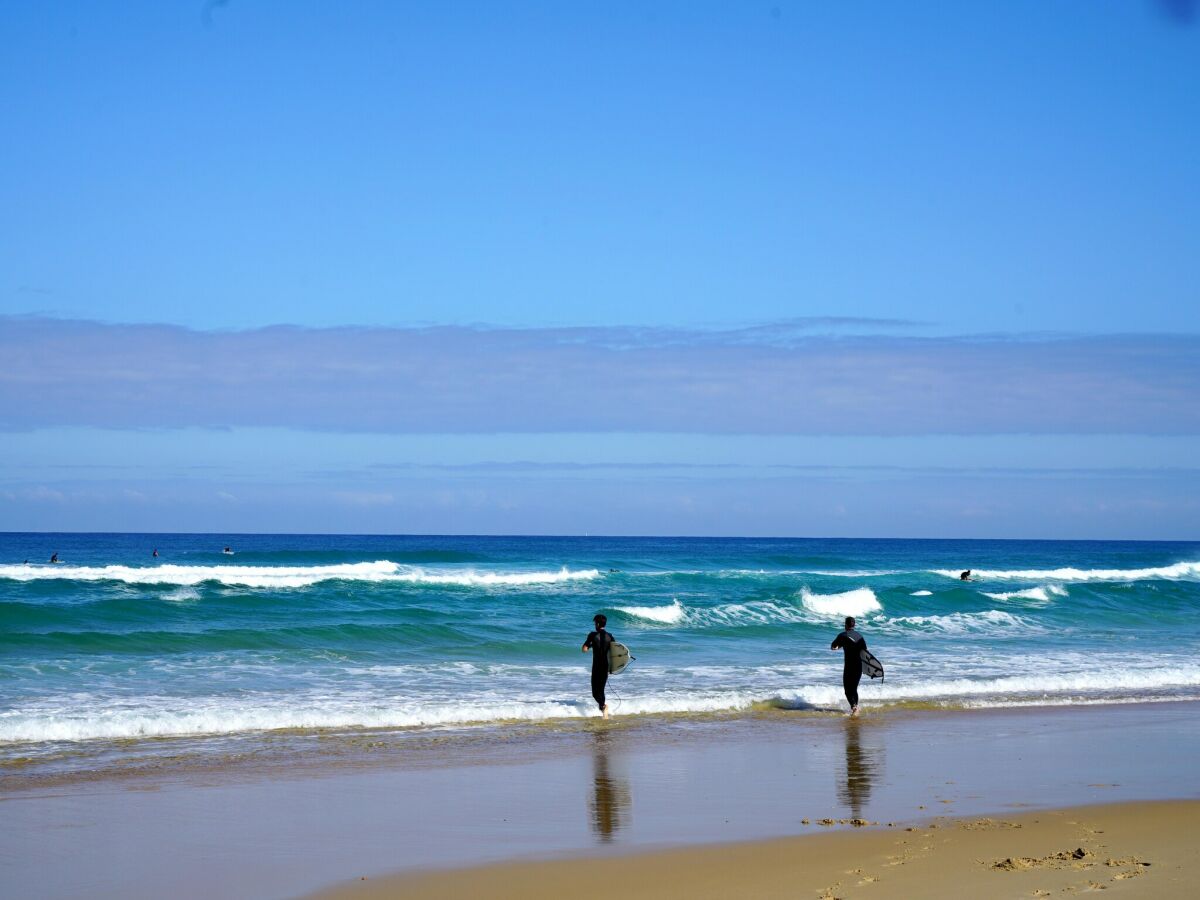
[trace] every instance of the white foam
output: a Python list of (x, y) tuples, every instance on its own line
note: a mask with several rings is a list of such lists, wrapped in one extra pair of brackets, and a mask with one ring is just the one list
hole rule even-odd
[(1044, 586), (1009, 592), (1000, 592), (994, 593), (982, 592), (984, 596), (994, 599), (1003, 600), (1025, 599), (1043, 602), (1049, 602), (1052, 597), (1062, 597), (1068, 595), (1068, 590), (1058, 585), (1049, 584)]
[(917, 590), (919, 591), (912, 592), (910, 596), (919, 597), (931, 596), (932, 592), (928, 590)]
[(815, 594), (804, 588), (801, 592), (801, 601), (808, 610), (823, 616), (861, 616), (871, 612), (879, 611), (882, 607), (871, 588), (863, 587), (846, 592), (827, 595)]
[[(560, 699), (562, 695), (533, 697), (526, 692), (507, 696), (499, 691), (478, 692), (456, 699), (427, 700), (396, 696), (325, 695), (183, 698), (158, 696), (122, 702), (75, 694), (61, 699), (71, 705), (7, 710), (0, 717), (0, 743), (236, 734), (284, 729), (393, 728), (448, 726), (591, 717), (597, 713), (590, 699)], [(908, 677), (898, 662), (889, 667), (889, 680), (882, 683), (865, 681), (860, 688), (865, 704), (918, 701), (977, 706), (1007, 706), (1033, 703), (1098, 702), (1177, 696), (1180, 689), (1200, 687), (1200, 666), (1168, 666), (1160, 660), (1141, 669), (1120, 671), (1110, 665), (1073, 672), (970, 678)], [(741, 672), (747, 682), (715, 689), (678, 686), (679, 669), (638, 670), (649, 676), (645, 693), (634, 693), (632, 682), (619, 700), (618, 714), (696, 713), (743, 710), (762, 705), (830, 709), (845, 708), (841, 686), (823, 665), (807, 684), (802, 671), (774, 673), (775, 685), (762, 685), (762, 679), (772, 677), (772, 670), (759, 668)], [(577, 686), (582, 676), (577, 668), (570, 671), (570, 686)], [(701, 668), (698, 674), (709, 681), (714, 670)]]
[(615, 607), (618, 611), (634, 617), (664, 624), (676, 624), (684, 620), (685, 610), (679, 600), (675, 599), (671, 605), (659, 607), (641, 606)]
[[(206, 699), (194, 702), (191, 709), (180, 709), (180, 702), (157, 697), (137, 706), (113, 704), (83, 710), (61, 711), (51, 716), (9, 712), (0, 721), (0, 744), (21, 742), (107, 740), (155, 737), (221, 735), (289, 729), (376, 728), (402, 728), (480, 724), (590, 717), (597, 713), (592, 699), (515, 699), (489, 694), (472, 697), (470, 701), (393, 701), (309, 698), (275, 703)], [(676, 689), (656, 692), (653, 696), (628, 696), (619, 700), (621, 714), (721, 711), (748, 707), (759, 698), (747, 691), (692, 691)]]
[(896, 570), (847, 570), (829, 571), (825, 570), (807, 571), (799, 571), (786, 574), (808, 574), (826, 577), (850, 577), (854, 578), (873, 577), (879, 577), (906, 574)]
[[(1080, 569), (1068, 567), (1046, 570), (973, 570), (972, 575), (980, 580), (1001, 579), (1043, 581), (1111, 581), (1117, 582), (1158, 579), (1174, 580), (1200, 577), (1200, 562), (1181, 562), (1169, 566), (1137, 569)], [(945, 570), (932, 570), (934, 574), (959, 579), (961, 571)]]
[(750, 600), (740, 603), (723, 604), (715, 607), (689, 607), (684, 610), (684, 617), (690, 625), (711, 625), (729, 627), (792, 623), (829, 624), (829, 619), (847, 615), (860, 616), (882, 609), (872, 590), (864, 587), (838, 594), (826, 595), (814, 594), (806, 588), (801, 590), (799, 606), (775, 600)]
[(19, 581), (68, 580), (91, 582), (108, 581), (145, 585), (164, 584), (191, 586), (212, 582), (230, 586), (254, 588), (300, 588), (331, 580), (370, 582), (404, 582), (482, 587), (543, 585), (598, 578), (601, 573), (597, 569), (522, 572), (506, 573), (469, 570), (430, 570), (381, 561), (320, 566), (237, 566), (233, 565), (191, 566), (167, 564), (150, 567), (137, 567), (114, 565), (98, 567), (67, 566), (0, 565), (0, 578)]
[(564, 567), (557, 572), (542, 571), (519, 573), (476, 572), (472, 570), (464, 572), (434, 572), (418, 569), (399, 571), (382, 581), (405, 581), (421, 583), (458, 585), (465, 586), (524, 586), (556, 584), (580, 580), (590, 580), (601, 577), (598, 569), (571, 570)]
[(990, 610), (981, 612), (958, 612), (944, 615), (899, 617), (873, 620), (872, 627), (882, 631), (896, 630), (930, 632), (952, 635), (974, 634), (1001, 635), (1017, 632), (1037, 632), (1045, 629), (1030, 621), (1001, 610)]

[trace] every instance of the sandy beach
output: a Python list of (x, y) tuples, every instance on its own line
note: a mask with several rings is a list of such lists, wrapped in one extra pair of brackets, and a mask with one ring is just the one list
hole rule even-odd
[(1171, 898), (1195, 897), (1200, 854), (1193, 832), (1200, 819), (1200, 801), (1180, 801), (1077, 808), (1011, 816), (940, 820), (923, 825), (641, 854), (596, 863), (586, 859), (492, 866), (445, 873), (365, 881), (318, 895), (323, 900), (386, 900), (490, 897), (499, 900), (551, 897), (606, 898), (616, 889), (631, 898), (849, 898), (866, 897), (983, 898), (1042, 897), (1099, 891), (1125, 896)]
[(413, 735), (386, 731), (278, 737), (282, 747), (301, 740), (297, 754), (263, 752), (199, 765), (180, 747), (172, 762), (160, 740), (153, 766), (43, 777), (9, 770), (0, 793), (0, 864), (8, 890), (21, 897), (292, 897), (366, 890), (365, 896), (555, 896), (608, 890), (581, 877), (579, 859), (598, 859), (635, 896), (859, 896), (962, 896), (963, 878), (977, 896), (1023, 896), (1099, 885), (1129, 892), (1154, 883), (1156, 896), (1182, 895), (1197, 876), (1189, 838), (1199, 818), (1200, 777), (1186, 750), (1200, 740), (1200, 705), (1177, 703), (985, 710), (869, 710), (857, 721), (826, 712), (773, 711), (741, 716), (643, 717)]

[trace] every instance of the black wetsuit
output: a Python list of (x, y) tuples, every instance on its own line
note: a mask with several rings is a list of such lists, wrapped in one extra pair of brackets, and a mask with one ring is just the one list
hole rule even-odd
[(591, 682), (592, 694), (600, 709), (604, 710), (606, 705), (605, 688), (609, 673), (608, 651), (611, 644), (614, 640), (613, 636), (602, 628), (589, 634), (584, 645), (592, 650), (592, 665)]
[(862, 673), (862, 664), (860, 652), (867, 648), (867, 643), (860, 633), (853, 629), (849, 629), (840, 633), (831, 644), (831, 649), (843, 649), (844, 654), (843, 684), (847, 699), (852, 708), (856, 708), (859, 702), (858, 693), (858, 686)]

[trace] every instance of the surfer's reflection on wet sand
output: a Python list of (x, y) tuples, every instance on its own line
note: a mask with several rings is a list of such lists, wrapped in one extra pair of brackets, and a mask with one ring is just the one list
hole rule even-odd
[(856, 718), (848, 718), (844, 721), (845, 731), (845, 767), (844, 776), (838, 784), (837, 791), (839, 800), (849, 807), (854, 818), (861, 818), (872, 789), (879, 775), (880, 763), (878, 749), (862, 746), (862, 721)]
[(631, 792), (627, 781), (618, 775), (614, 776), (610, 768), (610, 755), (612, 736), (606, 729), (599, 729), (593, 733), (593, 766), (594, 790), (589, 802), (590, 822), (597, 839), (603, 843), (611, 843), (619, 831), (628, 824), (631, 801)]

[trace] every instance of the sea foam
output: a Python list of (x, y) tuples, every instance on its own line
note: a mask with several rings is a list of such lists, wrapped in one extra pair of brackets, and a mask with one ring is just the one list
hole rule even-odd
[(662, 624), (677, 624), (684, 619), (685, 611), (679, 600), (675, 599), (671, 605), (665, 606), (638, 606), (614, 607), (619, 611), (629, 616)]
[(18, 581), (63, 580), (90, 582), (111, 581), (129, 584), (193, 586), (210, 582), (229, 586), (249, 588), (302, 588), (329, 581), (339, 580), (376, 583), (401, 582), (482, 587), (543, 585), (598, 578), (601, 573), (596, 569), (520, 572), (507, 573), (469, 570), (432, 570), (381, 561), (319, 566), (237, 566), (233, 565), (191, 566), (168, 564), (150, 567), (115, 565), (96, 567), (61, 565), (54, 566), (0, 565), (0, 578)]
[[(13, 709), (0, 720), (0, 744), (49, 741), (112, 740), (175, 736), (222, 735), (290, 729), (415, 728), (594, 717), (596, 711), (590, 700), (500, 696), (490, 691), (453, 700), (340, 696), (310, 696), (267, 699), (149, 697), (101, 706), (74, 696), (72, 706), (53, 709)], [(1007, 706), (1030, 703), (1105, 702), (1162, 697), (1183, 689), (1200, 687), (1200, 666), (1158, 666), (1129, 671), (1095, 667), (1086, 670), (980, 678), (927, 677), (876, 682), (864, 680), (860, 690), (866, 705), (929, 700), (946, 705)], [(839, 679), (825, 669), (823, 678), (791, 687), (755, 688), (750, 685), (686, 689), (663, 687), (655, 677), (649, 691), (622, 686), (621, 697), (611, 694), (620, 714), (697, 713), (738, 710), (762, 707), (837, 709), (844, 703)], [(672, 680), (678, 679), (678, 669), (658, 673)]]
[[(1094, 581), (1115, 582), (1158, 579), (1171, 580), (1200, 578), (1200, 562), (1181, 562), (1168, 566), (1134, 569), (1081, 569), (1069, 567), (1054, 569), (1020, 570), (975, 570), (971, 573), (980, 580), (1001, 579), (1040, 581)], [(953, 570), (930, 570), (935, 574), (958, 579), (961, 573)]]
[(805, 587), (801, 592), (801, 601), (806, 609), (823, 616), (861, 616), (878, 611), (882, 608), (875, 594), (870, 588), (862, 587), (850, 591), (834, 594), (814, 594)]
[(1052, 597), (1064, 597), (1068, 595), (1067, 589), (1057, 585), (1050, 584), (1044, 586), (1009, 592), (999, 592), (995, 593), (981, 592), (986, 596), (993, 599), (1004, 600), (1024, 599), (1045, 602), (1049, 602)]
[(942, 615), (898, 617), (872, 621), (872, 628), (883, 631), (928, 632), (950, 635), (969, 635), (1000, 636), (1017, 632), (1036, 632), (1045, 631), (1042, 627), (1031, 621), (1002, 610), (989, 610), (980, 612), (959, 612)]

